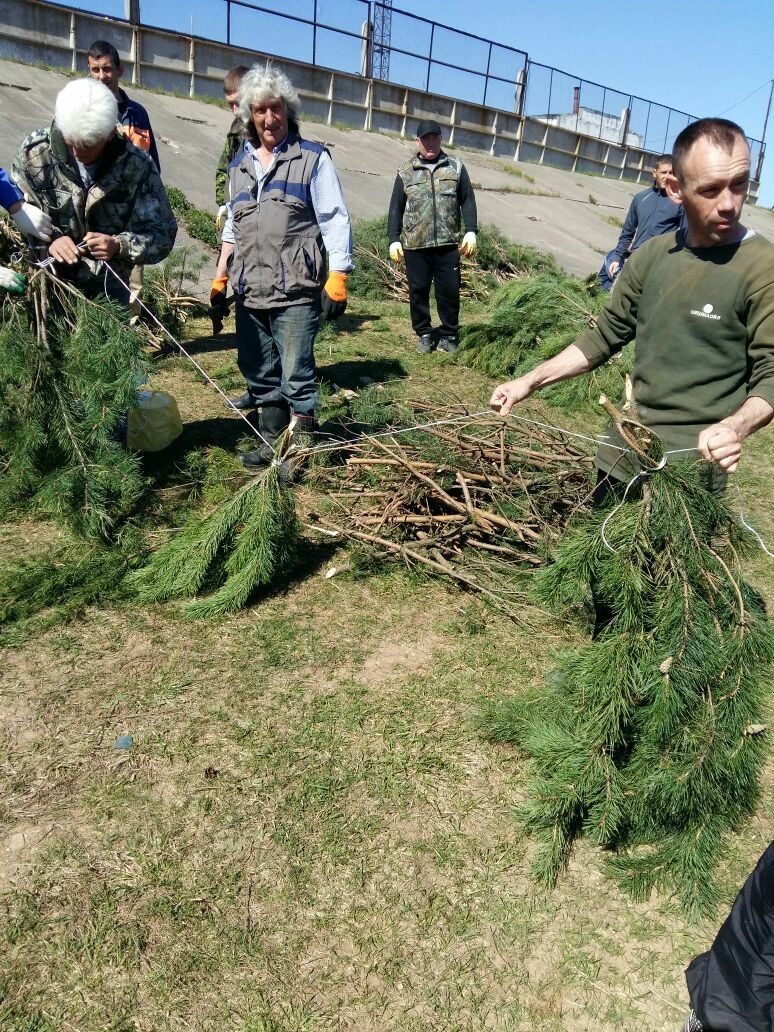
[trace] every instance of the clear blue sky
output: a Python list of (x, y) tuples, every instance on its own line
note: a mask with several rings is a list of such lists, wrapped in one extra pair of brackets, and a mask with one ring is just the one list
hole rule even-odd
[[(774, 3), (770, 0), (656, 0), (635, 6), (615, 0), (518, 0), (445, 0), (395, 0), (395, 8), (496, 41), (489, 71), (510, 80), (519, 59), (505, 48), (526, 50), (532, 60), (621, 91), (619, 96), (586, 87), (581, 95), (584, 104), (618, 114), (631, 93), (698, 116), (723, 114), (739, 122), (749, 135), (760, 139), (774, 66)], [(312, 29), (233, 6), (231, 22), (232, 40), (252, 48), (311, 61)], [(226, 4), (223, 0), (189, 0), (185, 5), (163, 0), (140, 0), (143, 22), (225, 40)], [(485, 69), (489, 55), (488, 47), (436, 29), (433, 40), (433, 55), (454, 65)], [(316, 41), (317, 63), (359, 70), (358, 41), (318, 30)], [(317, 0), (318, 21), (356, 32), (367, 15), (367, 5), (357, 0)], [(482, 100), (482, 78), (438, 67), (431, 70), (431, 91)], [(405, 50), (428, 53), (430, 26), (394, 12), (391, 43)], [(428, 66), (418, 59), (393, 53), (390, 65), (391, 78), (418, 86), (424, 85)], [(528, 113), (542, 113), (549, 109), (549, 73), (535, 69), (527, 95)], [(768, 146), (759, 203), (774, 207), (774, 111), (767, 132)], [(666, 111), (652, 108), (647, 126), (648, 145), (659, 150), (667, 132), (684, 125), (667, 120)], [(262, 6), (311, 20), (315, 0), (254, 0)], [(573, 80), (555, 76), (551, 85), (550, 110), (570, 110)], [(122, 16), (123, 0), (80, 0), (71, 6)], [(512, 107), (513, 87), (493, 82), (486, 99), (497, 107)], [(643, 128), (647, 113), (644, 105), (635, 104), (633, 128)]]

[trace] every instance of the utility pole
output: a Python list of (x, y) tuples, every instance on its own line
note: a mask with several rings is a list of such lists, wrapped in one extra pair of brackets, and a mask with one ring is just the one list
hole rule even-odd
[(774, 79), (772, 79), (770, 85), (770, 93), (761, 135), (761, 146), (759, 151), (755, 179), (759, 182), (761, 177), (766, 143), (766, 135), (768, 120), (772, 105), (772, 97), (774, 94)]
[(140, 20), (140, 0), (124, 0), (124, 18), (133, 24), (139, 24)]

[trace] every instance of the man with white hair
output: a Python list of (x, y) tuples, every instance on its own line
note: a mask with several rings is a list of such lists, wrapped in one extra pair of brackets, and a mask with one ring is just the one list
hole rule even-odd
[(100, 262), (107, 261), (126, 284), (134, 266), (157, 263), (171, 252), (178, 229), (161, 180), (151, 157), (116, 131), (118, 116), (117, 101), (109, 89), (96, 80), (86, 79), (68, 83), (57, 96), (53, 124), (30, 134), (22, 144), (12, 167), (15, 181), (31, 202), (51, 217), (53, 225), (49, 254), (55, 259), (57, 274), (73, 283), (89, 297), (104, 291), (120, 303), (128, 302), (128, 291), (102, 268)]
[[(229, 216), (222, 235), (223, 245), (211, 296), (213, 305), (224, 296), (229, 269), (236, 296), (236, 329), (239, 367), (247, 382), (247, 392), (234, 403), (241, 408), (255, 408), (262, 436), (271, 444), (292, 419), (299, 429), (315, 429), (318, 399), (313, 347), (321, 315), (333, 320), (343, 313), (347, 302), (346, 280), (352, 266), (351, 224), (335, 168), (325, 147), (301, 138), (297, 118), (298, 94), (286, 76), (273, 66), (254, 67), (243, 77), (240, 88), (240, 113), (245, 124), (245, 142), (229, 168)], [(271, 449), (265, 447), (242, 456), (246, 468), (258, 467), (271, 459)]]

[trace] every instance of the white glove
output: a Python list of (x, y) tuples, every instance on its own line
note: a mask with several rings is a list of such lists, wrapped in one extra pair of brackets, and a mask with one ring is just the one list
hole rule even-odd
[(404, 254), (401, 242), (397, 241), (390, 244), (389, 249), (389, 255), (393, 262), (397, 264), (404, 258)]
[(228, 210), (226, 205), (221, 205), (218, 210), (215, 221), (216, 229), (218, 233), (221, 233), (226, 223), (228, 216)]
[(460, 246), (460, 250), (463, 255), (470, 258), (476, 252), (477, 246), (476, 232), (466, 232)]
[(0, 266), (0, 289), (5, 290), (13, 294), (23, 294), (26, 288), (26, 280), (22, 275), (8, 268)]
[(20, 208), (15, 212), (11, 216), (19, 230), (25, 235), (33, 236), (47, 242), (51, 240), (53, 228), (52, 220), (45, 212), (31, 204), (23, 202)]

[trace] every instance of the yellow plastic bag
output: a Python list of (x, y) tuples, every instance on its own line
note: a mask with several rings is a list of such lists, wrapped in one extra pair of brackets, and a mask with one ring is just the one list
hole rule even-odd
[(183, 425), (175, 399), (167, 392), (146, 390), (138, 392), (136, 406), (130, 410), (128, 415), (127, 446), (130, 451), (154, 452), (162, 450), (167, 447), (182, 433)]

